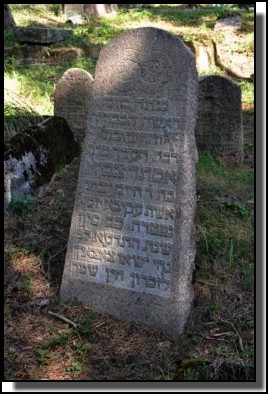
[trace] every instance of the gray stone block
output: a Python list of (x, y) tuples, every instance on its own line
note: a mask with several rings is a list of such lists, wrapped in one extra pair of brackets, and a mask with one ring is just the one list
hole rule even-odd
[(96, 69), (89, 119), (79, 177), (61, 289), (61, 298), (65, 301), (79, 302), (123, 320), (140, 323), (162, 331), (174, 338), (182, 333), (192, 305), (193, 293), (191, 282), (195, 255), (195, 235), (194, 218), (196, 202), (195, 168), (197, 157), (194, 132), (197, 112), (197, 91), (198, 83), (194, 57), (190, 50), (177, 38), (164, 30), (152, 28), (140, 28), (126, 33), (116, 38), (101, 50)]
[(241, 88), (228, 79), (220, 76), (206, 76), (199, 79), (199, 101), (198, 118), (196, 132), (196, 139), (198, 150), (201, 152), (207, 151), (214, 155), (237, 161), (240, 163), (243, 161), (243, 131), (241, 101)]
[(72, 32), (71, 30), (43, 28), (39, 27), (15, 27), (15, 33), (18, 41), (22, 43), (37, 44), (42, 44), (42, 45), (55, 43), (63, 40), (72, 36)]

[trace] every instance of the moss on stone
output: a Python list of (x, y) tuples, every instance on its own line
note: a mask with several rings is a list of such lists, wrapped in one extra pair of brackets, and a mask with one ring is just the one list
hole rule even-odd
[[(4, 160), (8, 160), (10, 156), (15, 158), (18, 160), (22, 160), (25, 154), (31, 152), (35, 158), (37, 170), (33, 187), (38, 187), (45, 183), (49, 182), (56, 169), (56, 166), (68, 163), (80, 154), (80, 145), (74, 138), (74, 136), (65, 119), (58, 117), (50, 117), (38, 125), (29, 127), (22, 132), (18, 133), (5, 145)], [(42, 162), (45, 153), (47, 162), (44, 166)], [(27, 171), (24, 171), (24, 177), (27, 181)]]

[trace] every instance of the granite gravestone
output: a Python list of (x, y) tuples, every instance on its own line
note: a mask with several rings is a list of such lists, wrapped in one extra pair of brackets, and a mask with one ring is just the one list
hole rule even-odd
[(243, 162), (243, 133), (241, 103), (241, 88), (228, 79), (220, 76), (208, 76), (206, 77), (201, 77), (199, 81), (199, 102), (198, 117), (196, 133), (196, 138), (197, 146), (199, 151), (207, 151), (216, 156), (219, 156), (239, 162)]
[(62, 300), (80, 302), (121, 319), (140, 323), (162, 330), (175, 339), (182, 331), (191, 308), (193, 293), (191, 284), (195, 253), (194, 217), (196, 202), (195, 169), (197, 154), (194, 134), (197, 109), (197, 89), (198, 83), (194, 57), (190, 50), (176, 37), (165, 31), (153, 28), (140, 28), (126, 33), (113, 40), (101, 51), (96, 69), (90, 113), (73, 214), (61, 290)]
[(92, 91), (93, 78), (88, 72), (82, 69), (73, 68), (66, 71), (56, 86), (54, 98), (54, 112), (55, 116), (61, 116), (66, 120), (74, 134), (75, 138), (82, 143), (84, 140), (86, 129), (86, 124)]

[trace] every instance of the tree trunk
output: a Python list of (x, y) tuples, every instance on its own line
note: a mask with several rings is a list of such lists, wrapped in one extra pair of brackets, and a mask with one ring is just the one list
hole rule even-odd
[(15, 27), (15, 22), (10, 10), (10, 8), (8, 4), (4, 4), (4, 28), (11, 28)]

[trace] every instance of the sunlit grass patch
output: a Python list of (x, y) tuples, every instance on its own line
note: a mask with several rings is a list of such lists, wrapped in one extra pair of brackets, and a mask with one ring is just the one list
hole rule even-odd
[(254, 84), (252, 80), (252, 82), (244, 80), (243, 81), (242, 79), (238, 81), (239, 86), (241, 87), (242, 95), (242, 109), (249, 110), (253, 110), (254, 108)]
[(59, 14), (59, 5), (53, 4), (10, 4), (11, 11), (17, 26), (25, 26), (23, 27), (31, 26), (35, 26), (46, 27), (44, 26), (53, 27), (59, 27), (63, 24), (65, 20), (64, 16)]

